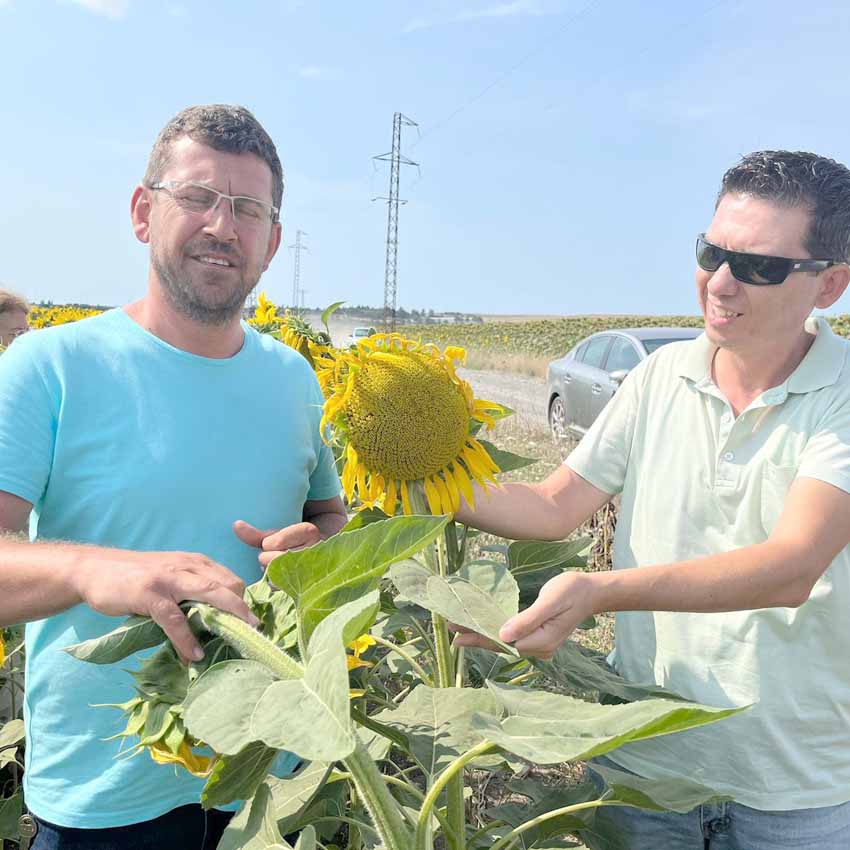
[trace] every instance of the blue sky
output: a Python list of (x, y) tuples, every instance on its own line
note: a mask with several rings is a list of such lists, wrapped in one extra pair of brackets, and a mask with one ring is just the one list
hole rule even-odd
[[(302, 283), (310, 306), (338, 300), (379, 305), (383, 298), (386, 206), (370, 199), (387, 193), (388, 168), (370, 159), (391, 149), (392, 113), (402, 111), (420, 124), (403, 132), (403, 151), (422, 166), (402, 174), (399, 264), (399, 306), (510, 314), (695, 313), (693, 240), (709, 221), (717, 185), (724, 170), (746, 151), (775, 147), (814, 150), (850, 164), (850, 118), (846, 48), (850, 35), (850, 8), (844, 1), (748, 0), (637, 3), (620, 0), (426, 0), (415, 2), (301, 0), (0, 0), (1, 155), (0, 160), (0, 281), (35, 299), (121, 304), (144, 294), (148, 256), (129, 229), (128, 202), (158, 130), (179, 108), (201, 102), (235, 102), (248, 106), (274, 137), (286, 171), (285, 242), (293, 243), (297, 227), (307, 232), (310, 253), (302, 256)], [(260, 285), (284, 305), (291, 299), (292, 252), (282, 249)], [(850, 312), (850, 296), (845, 295), (833, 311)]]

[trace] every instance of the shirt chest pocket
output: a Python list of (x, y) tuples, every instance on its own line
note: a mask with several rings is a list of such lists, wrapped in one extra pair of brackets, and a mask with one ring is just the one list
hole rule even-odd
[(761, 521), (766, 537), (771, 534), (783, 510), (788, 492), (797, 474), (797, 466), (782, 466), (766, 461), (762, 475), (760, 491), (760, 513)]

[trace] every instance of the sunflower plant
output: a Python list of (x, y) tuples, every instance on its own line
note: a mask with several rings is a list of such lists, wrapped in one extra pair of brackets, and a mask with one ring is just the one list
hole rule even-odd
[[(301, 830), (312, 848), (325, 839), (350, 850), (381, 847), (387, 850), (467, 850), (574, 847), (579, 839), (595, 850), (623, 848), (623, 840), (593, 819), (597, 807), (616, 805), (685, 811), (715, 796), (711, 790), (688, 781), (656, 783), (591, 764), (595, 778), (557, 789), (527, 776), (529, 766), (585, 761), (627, 743), (713, 723), (737, 711), (694, 704), (660, 688), (635, 685), (620, 678), (600, 655), (568, 640), (550, 662), (521, 658), (512, 646), (498, 641), (499, 628), (555, 573), (584, 568), (591, 540), (513, 542), (494, 559), (471, 558), (467, 544), (473, 532), (450, 519), (460, 497), (471, 498), (472, 481), (486, 489), (498, 485), (498, 474), (533, 462), (499, 450), (479, 433), (509, 411), (475, 397), (455, 371), (463, 352), (425, 346), (392, 334), (361, 341), (353, 352), (336, 352), (323, 377), (327, 400), (323, 426), (339, 451), (346, 493), (356, 511), (341, 533), (310, 548), (281, 554), (245, 596), (262, 624), (257, 631), (231, 615), (199, 603), (186, 603), (191, 624), (205, 649), (204, 662), (184, 668), (155, 622), (133, 617), (116, 631), (67, 649), (78, 659), (111, 664), (138, 650), (160, 647), (138, 668), (135, 699), (122, 706), (134, 752), (207, 776), (200, 802), (207, 807), (245, 801), (219, 843), (219, 850), (288, 847), (282, 836)], [(490, 772), (522, 803), (492, 809), (467, 805), (469, 770)], [(491, 637), (499, 651), (452, 648), (448, 621)], [(280, 778), (273, 768), (284, 751), (303, 761), (298, 771)]]

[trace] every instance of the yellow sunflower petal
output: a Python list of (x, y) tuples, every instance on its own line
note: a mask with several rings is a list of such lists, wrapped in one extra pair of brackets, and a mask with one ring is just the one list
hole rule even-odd
[(451, 506), (451, 513), (456, 513), (460, 507), (460, 495), (457, 484), (452, 473), (448, 467), (442, 473), (444, 482), (449, 494)]
[(406, 482), (403, 479), (400, 486), (403, 511), (405, 515), (413, 515)]
[(161, 740), (147, 749), (154, 761), (161, 764), (179, 764), (195, 776), (200, 777), (207, 777), (211, 769), (212, 759), (205, 756), (197, 755), (184, 740), (181, 744), (177, 753), (172, 752)]
[(438, 493), (440, 504), (440, 513), (451, 514), (453, 509), (451, 497), (445, 483), (442, 479), (440, 475), (434, 475), (432, 479)]
[(383, 504), (383, 511), (389, 516), (394, 516), (397, 505), (398, 499), (397, 485), (395, 480), (391, 479), (388, 484)]
[(442, 513), (439, 492), (430, 477), (424, 479), (424, 486), (425, 494), (429, 509), (431, 514), (437, 515)]
[(470, 507), (474, 510), (474, 496), (472, 484), (465, 468), (460, 463), (453, 463), (451, 467), (451, 472), (460, 492)]

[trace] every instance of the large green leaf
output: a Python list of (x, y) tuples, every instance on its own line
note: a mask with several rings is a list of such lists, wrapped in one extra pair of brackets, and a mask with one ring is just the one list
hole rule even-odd
[(597, 691), (605, 702), (633, 701), (653, 697), (672, 699), (682, 699), (678, 695), (652, 683), (631, 683), (618, 674), (607, 662), (605, 655), (584, 647), (573, 641), (568, 640), (561, 645), (551, 661), (533, 660), (533, 664), (550, 678), (569, 691), (580, 694)]
[(492, 714), (498, 712), (498, 701), (485, 689), (461, 688), (447, 688), (435, 689), (420, 685), (401, 704), (398, 709), (380, 712), (375, 719), (403, 734), (408, 742), (406, 748), (427, 775), (433, 777), (440, 773), (448, 764), (468, 749), (482, 740), (481, 734), (472, 727), (472, 717), (477, 712)]
[(201, 802), (204, 809), (219, 807), (236, 800), (244, 800), (252, 798), (267, 775), (277, 755), (278, 751), (268, 747), (261, 742), (251, 742), (235, 755), (223, 755), (219, 757), (202, 791)]
[(500, 639), (499, 630), (510, 617), (485, 591), (457, 576), (433, 576), (428, 579), (425, 600), (419, 600), (419, 604), (441, 615), (452, 623), (468, 628), (490, 639), (506, 653), (518, 655), (517, 650)]
[[(391, 569), (390, 576), (402, 596), (458, 625), (471, 629), (489, 638), (506, 652), (514, 655), (518, 654), (514, 648), (499, 639), (499, 629), (511, 616), (484, 590), (459, 575), (445, 577), (436, 575), (417, 562), (409, 560), (396, 565)], [(502, 576), (499, 582), (495, 582), (495, 573), (488, 572), (491, 578), (491, 584), (501, 583), (500, 597), (505, 604), (507, 594), (503, 589), (509, 586), (510, 579)]]
[[(236, 755), (248, 744), (263, 738), (254, 731), (252, 724), (252, 714), (259, 701), (276, 681), (272, 673), (260, 662), (243, 659), (220, 662), (202, 674), (190, 689), (184, 703), (184, 723), (193, 736), (205, 742), (219, 753)], [(289, 707), (281, 705), (281, 712), (287, 712)]]
[(378, 592), (373, 591), (365, 596), (343, 605), (319, 623), (310, 641), (304, 678), (272, 683), (257, 701), (251, 716), (251, 735), (277, 749), (286, 749), (306, 759), (328, 761), (344, 758), (352, 752), (357, 741), (350, 715), (348, 671), (345, 656), (345, 646), (359, 634), (365, 632), (374, 620), (379, 605)]
[(525, 573), (529, 573), (556, 568), (560, 570), (582, 568), (587, 566), (587, 554), (593, 544), (593, 537), (586, 536), (571, 540), (554, 542), (533, 540), (512, 542), (508, 548), (509, 568), (515, 576)]
[(490, 682), (488, 686), (507, 714), (503, 720), (481, 714), (473, 718), (473, 726), (481, 735), (507, 751), (536, 763), (547, 764), (590, 758), (607, 752), (628, 743), (698, 727), (737, 713), (743, 709), (722, 709), (701, 705), (661, 699), (653, 699), (611, 706), (588, 703), (569, 696), (494, 684)]
[(485, 439), (478, 438), (478, 442), (483, 446), (491, 458), (499, 468), (500, 472), (509, 472), (532, 465), (538, 462), (538, 459), (528, 458), (499, 448)]
[(448, 522), (448, 517), (403, 516), (371, 523), (359, 529), (338, 534), (312, 547), (284, 553), (270, 563), (267, 573), (271, 581), (295, 600), (298, 610), (303, 647), (307, 644), (318, 624), (334, 610), (378, 587), (380, 579), (391, 564), (415, 553), (436, 538)]
[(132, 616), (126, 620), (117, 628), (105, 635), (66, 647), (64, 651), (80, 660), (98, 664), (111, 664), (121, 660), (136, 652), (157, 646), (166, 640), (165, 632), (150, 617)]
[(478, 560), (467, 563), (458, 571), (457, 575), (473, 584), (489, 596), (508, 617), (513, 617), (519, 610), (519, 590), (515, 578), (504, 564), (486, 560)]
[(406, 559), (392, 565), (390, 569), (390, 578), (398, 590), (402, 601), (407, 601), (421, 606), (421, 599), (425, 596), (428, 579), (435, 574), (430, 568), (413, 559)]

